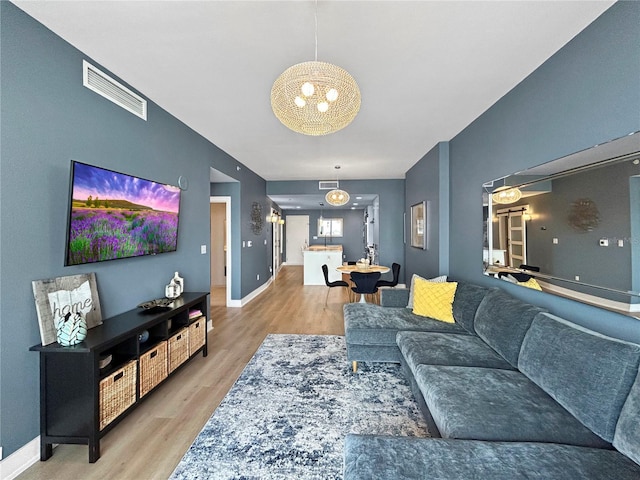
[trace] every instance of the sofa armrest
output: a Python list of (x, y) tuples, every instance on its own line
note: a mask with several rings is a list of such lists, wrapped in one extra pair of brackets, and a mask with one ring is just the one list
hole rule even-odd
[(406, 288), (380, 288), (380, 305), (384, 307), (406, 307), (408, 303), (410, 290)]

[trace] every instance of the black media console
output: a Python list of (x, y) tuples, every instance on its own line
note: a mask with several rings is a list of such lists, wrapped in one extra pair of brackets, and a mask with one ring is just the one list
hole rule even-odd
[(207, 356), (207, 323), (209, 308), (208, 293), (197, 292), (193, 293), (186, 292), (173, 302), (170, 307), (145, 310), (138, 308), (104, 320), (103, 324), (89, 330), (83, 343), (69, 347), (63, 347), (56, 343), (32, 346), (30, 350), (40, 352), (40, 378), (41, 416), (40, 421), (41, 461), (52, 457), (52, 444), (87, 444), (89, 448), (89, 462), (96, 462), (100, 456), (100, 439), (131, 411), (158, 385), (163, 382), (179, 367), (200, 352)]

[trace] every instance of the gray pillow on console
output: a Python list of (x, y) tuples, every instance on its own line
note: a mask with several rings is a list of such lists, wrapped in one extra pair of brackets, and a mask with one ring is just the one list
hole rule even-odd
[(640, 360), (640, 345), (618, 340), (589, 330), (547, 313), (537, 315), (525, 337), (519, 357), (518, 369), (544, 390), (586, 426), (602, 438), (609, 442), (613, 441), (617, 421), (626, 398), (636, 377)]

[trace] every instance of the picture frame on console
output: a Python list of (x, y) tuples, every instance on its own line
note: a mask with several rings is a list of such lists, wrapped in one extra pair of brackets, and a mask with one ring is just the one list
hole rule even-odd
[(85, 316), (87, 323), (87, 328), (92, 328), (102, 324), (102, 316), (95, 273), (87, 273), (50, 279), (33, 281), (32, 284), (40, 330), (42, 346), (56, 342), (56, 325), (68, 313), (80, 312)]
[(428, 202), (423, 201), (411, 206), (411, 246), (414, 247), (426, 250), (427, 249), (428, 227), (427, 218)]

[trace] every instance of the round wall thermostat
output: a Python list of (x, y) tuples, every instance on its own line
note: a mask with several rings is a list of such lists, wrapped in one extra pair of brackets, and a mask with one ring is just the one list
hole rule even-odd
[(182, 176), (181, 175), (178, 179), (178, 185), (181, 190), (187, 190), (189, 185), (189, 181), (186, 177)]

